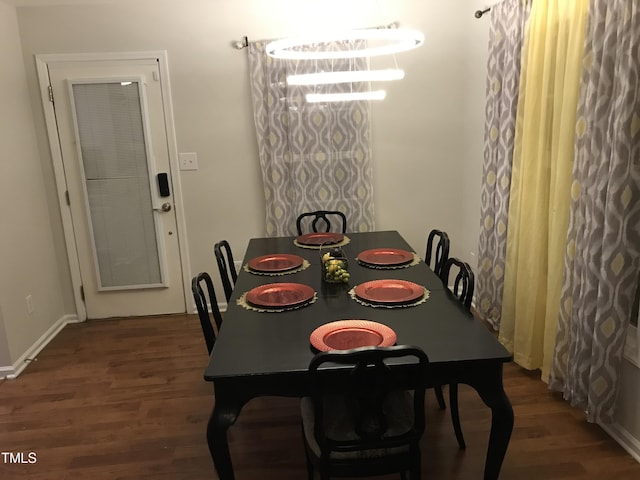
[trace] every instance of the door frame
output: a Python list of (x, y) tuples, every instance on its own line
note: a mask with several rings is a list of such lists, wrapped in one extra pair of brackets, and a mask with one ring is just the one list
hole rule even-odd
[(59, 206), (66, 246), (68, 263), (71, 275), (74, 298), (79, 321), (87, 320), (87, 312), (82, 296), (82, 280), (70, 208), (66, 199), (67, 188), (61, 147), (58, 134), (54, 105), (50, 98), (48, 65), (60, 62), (76, 62), (156, 60), (159, 68), (167, 143), (173, 191), (174, 209), (176, 221), (184, 297), (184, 311), (190, 313), (189, 299), (191, 295), (188, 243), (178, 158), (176, 134), (173, 112), (167, 55), (167, 51), (144, 51), (140, 52), (88, 53), (68, 54), (35, 54), (37, 73), (55, 179)]

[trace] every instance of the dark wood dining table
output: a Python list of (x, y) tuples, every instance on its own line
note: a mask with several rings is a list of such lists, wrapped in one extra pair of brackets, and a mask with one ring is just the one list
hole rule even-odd
[[(317, 249), (302, 248), (294, 243), (295, 237), (254, 238), (249, 241), (243, 264), (256, 257), (272, 254), (293, 254), (301, 256), (309, 262), (309, 267), (287, 275), (272, 276), (260, 275), (241, 269), (207, 368), (203, 377), (214, 384), (215, 404), (208, 423), (207, 438), (214, 465), (221, 480), (235, 479), (226, 433), (249, 400), (261, 396), (303, 397), (311, 393), (311, 387), (307, 367), (317, 351), (310, 345), (310, 335), (318, 327), (332, 321), (348, 319), (364, 319), (380, 323), (393, 329), (397, 336), (397, 344), (411, 344), (423, 349), (430, 359), (430, 373), (426, 386), (455, 383), (471, 385), (491, 411), (491, 427), (483, 477), (487, 480), (497, 479), (507, 449), (513, 426), (513, 410), (503, 388), (503, 365), (513, 358), (484, 325), (470, 314), (423, 261), (417, 261), (404, 268), (386, 269), (368, 268), (355, 261), (361, 251), (378, 248), (391, 248), (414, 251), (397, 231), (346, 233), (347, 244), (341, 247), (349, 260), (350, 284), (327, 284), (321, 280), (320, 253)], [(256, 287), (275, 282), (295, 282), (311, 286), (317, 293), (317, 301), (301, 308), (280, 312), (262, 312), (250, 310), (236, 302), (242, 294)], [(424, 286), (430, 293), (428, 299), (418, 305), (393, 308), (375, 308), (357, 301), (347, 293), (353, 286), (377, 279), (400, 279)]]

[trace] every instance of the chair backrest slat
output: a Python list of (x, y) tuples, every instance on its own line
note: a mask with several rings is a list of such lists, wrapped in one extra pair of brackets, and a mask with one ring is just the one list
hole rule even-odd
[[(303, 235), (303, 222), (305, 222), (305, 227), (309, 220), (310, 222), (310, 227), (313, 232), (319, 232), (319, 225), (324, 224), (325, 229), (321, 231), (327, 232), (346, 233), (347, 225), (347, 220), (345, 214), (339, 211), (317, 210), (319, 211), (305, 212), (299, 215), (296, 221), (296, 226), (298, 235)], [(333, 229), (336, 225), (331, 223), (331, 219), (333, 217), (335, 222), (340, 221), (340, 231)]]
[(441, 277), (442, 282), (448, 287), (449, 279), (451, 270), (454, 265), (457, 269), (453, 284), (453, 293), (463, 304), (469, 311), (471, 309), (474, 291), (475, 276), (469, 264), (455, 257), (450, 257), (445, 263), (442, 270)]
[[(201, 272), (192, 279), (192, 291), (201, 326), (207, 349), (210, 355), (215, 343), (216, 337), (222, 325), (222, 317), (220, 312), (218, 306), (213, 283), (209, 274), (205, 272)], [(209, 312), (210, 308), (214, 320), (213, 324)]]
[(215, 244), (214, 251), (226, 300), (229, 301), (233, 291), (233, 289), (237, 280), (237, 274), (231, 249), (227, 240), (223, 240)]
[[(447, 233), (441, 230), (434, 229), (429, 232), (426, 249), (425, 261), (429, 267), (433, 270), (436, 275), (440, 277), (444, 263), (446, 262), (449, 256), (450, 242)], [(434, 252), (434, 242), (437, 241), (436, 247)], [(434, 262), (432, 266), (432, 254), (434, 258)]]

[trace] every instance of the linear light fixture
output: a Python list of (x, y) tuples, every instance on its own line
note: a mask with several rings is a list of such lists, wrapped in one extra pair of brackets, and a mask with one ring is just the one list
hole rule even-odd
[[(373, 28), (298, 37), (286, 38), (270, 42), (266, 47), (266, 53), (270, 56), (276, 58), (298, 60), (331, 59), (370, 57), (397, 53), (419, 47), (424, 41), (424, 35), (417, 31), (409, 29), (391, 28), (379, 29)], [(348, 41), (357, 42), (355, 47), (345, 50), (332, 50), (329, 46), (329, 42), (339, 42)], [(318, 46), (312, 51), (300, 50), (313, 45)]]
[(404, 78), (404, 71), (400, 69), (381, 69), (383, 70), (343, 71), (333, 71), (304, 74), (291, 75), (287, 76), (287, 84), (292, 85), (311, 85), (332, 84), (356, 82), (385, 81), (399, 80)]
[(332, 102), (366, 100), (383, 100), (386, 96), (386, 92), (383, 90), (375, 90), (377, 91), (356, 92), (334, 93), (324, 93), (318, 94), (310, 93), (305, 96), (307, 102), (311, 103)]

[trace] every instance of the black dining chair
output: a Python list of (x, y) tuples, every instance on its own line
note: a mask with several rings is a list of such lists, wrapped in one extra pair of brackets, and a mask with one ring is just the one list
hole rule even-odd
[[(364, 347), (350, 350), (322, 352), (316, 355), (309, 364), (309, 371), (313, 388), (312, 396), (303, 398), (301, 403), (303, 430), (309, 480), (313, 479), (314, 471), (319, 471), (321, 478), (382, 475), (400, 472), (403, 479), (408, 470), (411, 480), (420, 478), (420, 441), (425, 429), (424, 396), (429, 361), (427, 356), (420, 348), (404, 345), (389, 347)], [(409, 371), (398, 371), (384, 361), (400, 357), (410, 357), (416, 365)], [(340, 372), (322, 369), (328, 363), (338, 364), (348, 369), (348, 374), (342, 368)]]
[(231, 297), (237, 278), (237, 274), (231, 249), (227, 240), (223, 240), (215, 244), (214, 251), (226, 299), (228, 303)]
[[(308, 212), (304, 212), (297, 217), (296, 224), (298, 235), (302, 235), (304, 230), (309, 228), (314, 232), (319, 232), (318, 226), (321, 221), (323, 222), (325, 228), (324, 232), (346, 233), (347, 225), (347, 221), (346, 216), (343, 212), (337, 211), (317, 210), (319, 211)], [(333, 229), (339, 223), (340, 231)], [(331, 221), (333, 218), (334, 224), (332, 225)]]
[(471, 311), (474, 290), (475, 276), (469, 264), (455, 257), (451, 257), (446, 260), (443, 266), (440, 277), (445, 286), (449, 288), (449, 280), (452, 268), (457, 271), (452, 286), (452, 291), (468, 310)]
[[(205, 272), (201, 272), (192, 279), (191, 287), (207, 349), (210, 355), (217, 336), (222, 324), (222, 317), (220, 312), (218, 306), (213, 283), (209, 274)], [(213, 323), (209, 314), (209, 308), (213, 317)]]
[[(432, 229), (428, 234), (425, 258), (425, 262), (439, 278), (441, 275), (442, 267), (448, 258), (450, 247), (450, 241), (447, 233), (444, 231), (436, 229)], [(441, 386), (435, 386), (434, 390), (439, 407), (442, 411), (446, 408), (442, 388)]]
[[(472, 302), (474, 290), (475, 276), (469, 264), (455, 257), (451, 257), (444, 263), (441, 274), (441, 279), (447, 288), (449, 288), (449, 279), (453, 269), (456, 270), (452, 286), (452, 292), (457, 297), (467, 310), (471, 311)], [(465, 449), (466, 445), (461, 428), (458, 404), (458, 383), (449, 384), (449, 396), (452, 422), (457, 440), (461, 449)]]
[[(433, 229), (428, 234), (426, 249), (425, 262), (434, 272), (439, 278), (441, 276), (442, 267), (447, 260), (449, 255), (450, 243), (447, 233), (441, 230)], [(432, 255), (434, 261), (432, 267)]]

